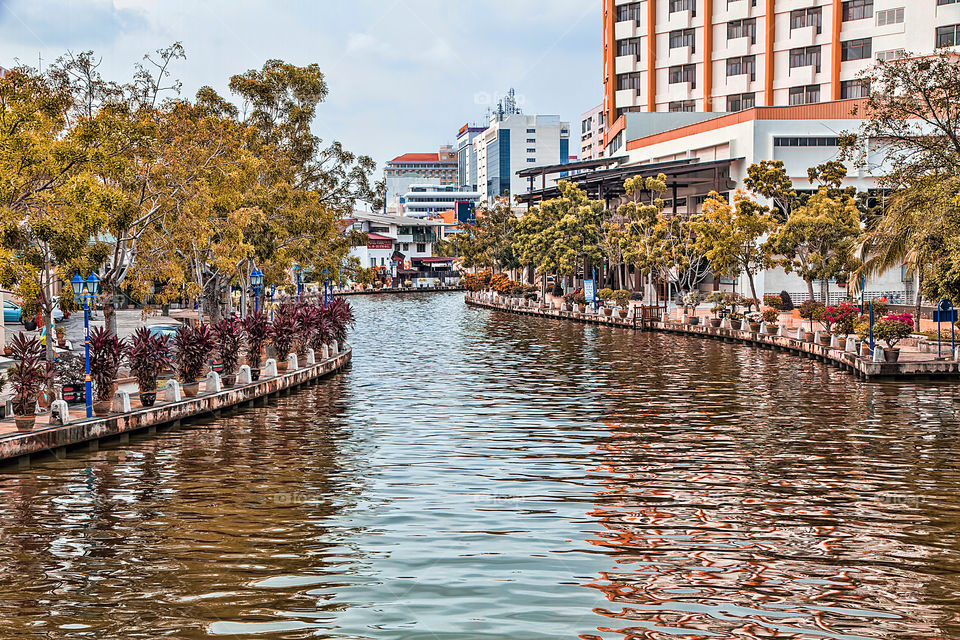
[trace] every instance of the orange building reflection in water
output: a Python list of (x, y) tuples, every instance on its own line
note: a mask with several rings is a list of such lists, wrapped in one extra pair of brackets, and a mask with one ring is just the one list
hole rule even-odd
[(836, 474), (835, 461), (800, 451), (789, 445), (775, 446), (731, 421), (711, 423), (705, 415), (685, 414), (682, 424), (663, 424), (662, 406), (632, 407), (630, 424), (609, 421), (610, 439), (598, 449), (603, 463), (592, 471), (607, 478), (604, 489), (597, 491), (595, 508), (589, 512), (606, 530), (589, 542), (609, 554), (613, 566), (589, 586), (602, 591), (611, 604), (594, 612), (611, 620), (594, 634), (580, 634), (584, 640), (629, 639), (769, 638), (906, 638), (931, 640), (951, 637), (943, 629), (957, 624), (956, 604), (946, 607), (927, 595), (932, 591), (926, 565), (936, 562), (931, 548), (908, 540), (910, 531), (925, 520), (918, 505), (896, 504), (883, 496), (887, 479), (857, 472), (857, 452), (852, 448), (843, 463), (852, 473)]

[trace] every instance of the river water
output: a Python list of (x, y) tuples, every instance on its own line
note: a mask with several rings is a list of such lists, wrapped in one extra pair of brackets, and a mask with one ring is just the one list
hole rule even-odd
[(364, 638), (444, 639), (960, 638), (960, 487), (958, 391), (947, 385), (866, 383), (820, 363), (737, 345), (523, 317), (465, 307), (460, 294), (353, 297), (358, 317), (352, 367), (319, 385), (270, 405), (93, 453), (0, 477), (0, 638)]

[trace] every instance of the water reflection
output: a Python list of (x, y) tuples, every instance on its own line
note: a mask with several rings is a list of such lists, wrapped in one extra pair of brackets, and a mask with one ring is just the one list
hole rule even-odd
[(957, 538), (957, 395), (952, 386), (865, 384), (819, 363), (720, 343), (583, 326), (466, 308), (458, 295), (359, 298), (354, 363), (344, 374), (273, 405), (0, 478), (0, 638), (478, 638), (690, 639), (701, 638), (960, 638), (960, 542)]

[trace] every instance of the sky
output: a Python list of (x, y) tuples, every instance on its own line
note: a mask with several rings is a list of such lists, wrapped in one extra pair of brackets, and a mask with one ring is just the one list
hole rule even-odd
[(325, 74), (330, 96), (319, 109), (314, 132), (326, 141), (338, 140), (353, 152), (374, 157), (381, 177), (383, 162), (406, 152), (435, 152), (440, 145), (453, 143), (462, 124), (486, 121), (486, 109), (514, 87), (525, 113), (552, 114), (577, 124), (580, 114), (602, 102), (602, 29), (600, 0), (187, 0), (0, 0), (0, 66), (48, 64), (64, 53), (91, 50), (102, 57), (101, 74), (121, 82), (131, 78), (133, 67), (145, 55), (179, 40), (186, 49), (187, 57), (172, 69), (183, 84), (182, 96), (192, 97), (200, 86), (208, 85), (227, 96), (229, 77), (278, 58), (301, 66), (316, 62)]

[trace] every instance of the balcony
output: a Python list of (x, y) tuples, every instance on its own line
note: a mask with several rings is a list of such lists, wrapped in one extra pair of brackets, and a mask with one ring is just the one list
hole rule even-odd
[(616, 105), (617, 108), (627, 108), (641, 105), (637, 91), (633, 89), (626, 89), (624, 90), (618, 90), (615, 95)]
[(725, 56), (728, 58), (745, 56), (750, 54), (753, 45), (750, 37), (742, 37), (738, 38), (728, 39), (726, 42), (726, 51)]
[(750, 74), (740, 74), (738, 75), (730, 76), (726, 77), (726, 81), (724, 91), (726, 93), (730, 93), (737, 94), (751, 92), (752, 79)]
[(789, 76), (791, 86), (804, 85), (820, 84), (822, 79), (820, 68), (811, 64), (810, 66), (795, 67), (790, 69)]
[(639, 35), (644, 35), (645, 32), (639, 21), (630, 20), (615, 23), (614, 29), (615, 39), (620, 40), (637, 37)]
[(432, 243), (437, 241), (437, 237), (435, 233), (431, 232), (425, 233), (416, 233), (412, 234), (412, 243)]
[(642, 69), (642, 64), (638, 56), (628, 55), (615, 58), (615, 70), (617, 74), (631, 73)]
[[(715, 16), (716, 23), (753, 17), (760, 15), (764, 15), (764, 7), (760, 6), (756, 7), (752, 6), (751, 0), (732, 0), (724, 7), (722, 2), (718, 4)], [(762, 4), (758, 1), (758, 5)]]
[(667, 84), (666, 96), (669, 101), (679, 101), (693, 99), (697, 98), (695, 88), (692, 82), (680, 82), (680, 83)]
[(673, 47), (668, 50), (667, 60), (669, 66), (673, 66), (690, 64), (693, 60), (693, 48), (689, 46), (684, 46), (680, 47)]
[[(694, 17), (694, 12), (690, 10), (682, 10), (680, 11), (675, 11), (668, 14), (668, 18), (664, 26), (664, 31), (670, 31), (682, 29), (687, 29), (693, 27)], [(750, 0), (744, 0), (748, 2)]]

